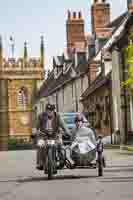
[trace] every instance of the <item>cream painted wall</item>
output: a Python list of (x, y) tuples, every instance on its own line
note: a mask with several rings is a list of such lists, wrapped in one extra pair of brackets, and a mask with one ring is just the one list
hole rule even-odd
[(80, 98), (83, 92), (87, 89), (88, 85), (88, 77), (87, 75), (83, 75), (85, 76), (79, 78), (74, 81), (69, 82), (65, 87), (58, 90), (57, 94), (57, 98), (58, 102), (57, 103), (56, 100), (56, 93), (55, 93), (48, 97), (44, 98), (39, 101), (37, 106), (38, 108), (38, 113), (42, 112), (41, 107), (42, 109), (42, 101), (44, 105), (43, 106), (45, 109), (46, 104), (49, 102), (56, 105), (56, 102), (58, 105), (58, 111), (61, 112), (69, 112), (76, 111), (76, 91), (77, 93), (77, 94), (78, 111), (81, 112), (82, 112), (83, 108), (82, 104), (80, 102)]

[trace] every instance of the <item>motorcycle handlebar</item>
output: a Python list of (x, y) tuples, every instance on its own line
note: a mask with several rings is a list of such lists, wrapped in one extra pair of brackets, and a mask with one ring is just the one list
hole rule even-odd
[(47, 130), (43, 131), (38, 131), (35, 137), (40, 137), (38, 136), (43, 137), (45, 137), (50, 136), (52, 136), (50, 137), (55, 136), (59, 134), (54, 134), (54, 130)]

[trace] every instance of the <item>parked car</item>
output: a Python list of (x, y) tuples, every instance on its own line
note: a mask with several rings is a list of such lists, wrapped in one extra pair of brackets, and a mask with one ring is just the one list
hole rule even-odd
[[(95, 134), (96, 137), (96, 135), (95, 130), (92, 128), (90, 124), (86, 118), (83, 113), (71, 112), (69, 113), (60, 113), (60, 114), (62, 118), (66, 124), (67, 128), (71, 131), (75, 126), (75, 118), (77, 114), (80, 114), (83, 118), (84, 121), (83, 122), (85, 126), (91, 128)], [(70, 139), (69, 139), (64, 136), (63, 135), (63, 139), (64, 143), (70, 143)]]
[(79, 113), (75, 113), (69, 112), (71, 113), (60, 113), (61, 116), (65, 122), (68, 128), (71, 129), (74, 127), (75, 127), (75, 118), (77, 114), (79, 114), (83, 117), (84, 123), (85, 126), (89, 126), (90, 124), (89, 123), (85, 117), (81, 112), (81, 114)]

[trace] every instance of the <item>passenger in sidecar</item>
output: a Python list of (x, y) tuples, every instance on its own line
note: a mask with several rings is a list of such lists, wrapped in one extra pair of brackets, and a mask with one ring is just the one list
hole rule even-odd
[(75, 127), (72, 131), (72, 144), (70, 148), (71, 150), (71, 157), (73, 161), (74, 159), (75, 165), (79, 165), (82, 166), (90, 164), (92, 161), (96, 159), (96, 142), (95, 133), (89, 128), (84, 126), (83, 124), (83, 120), (82, 116), (79, 115), (81, 114), (78, 114), (75, 119)]

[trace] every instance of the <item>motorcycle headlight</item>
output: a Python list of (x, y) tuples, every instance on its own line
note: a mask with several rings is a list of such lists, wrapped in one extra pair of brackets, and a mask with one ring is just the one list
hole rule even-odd
[(42, 147), (46, 146), (45, 145), (45, 141), (43, 139), (39, 139), (37, 142), (37, 146)]

